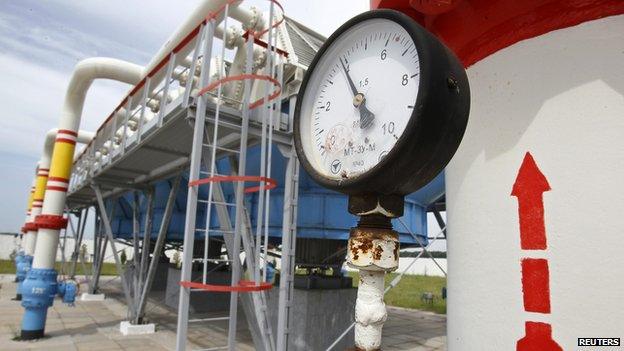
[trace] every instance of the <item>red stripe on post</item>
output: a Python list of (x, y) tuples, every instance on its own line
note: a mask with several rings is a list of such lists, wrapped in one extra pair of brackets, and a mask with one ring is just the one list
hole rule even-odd
[(60, 182), (69, 183), (69, 179), (68, 178), (58, 177), (48, 177), (48, 181), (56, 181)]
[(62, 138), (58, 138), (57, 137), (56, 142), (66, 143), (74, 145), (76, 144), (76, 141), (71, 139)]
[(59, 131), (58, 129), (57, 135), (60, 134), (66, 134), (71, 135), (77, 137), (78, 135), (78, 133), (71, 130), (60, 129)]
[(540, 259), (526, 258), (522, 260), (522, 278), (523, 298), (525, 311), (530, 312), (544, 313), (547, 314), (551, 312), (550, 301), (549, 278), (549, 272), (548, 261), (545, 259)]
[(56, 191), (67, 192), (68, 188), (67, 187), (53, 186), (46, 186), (46, 190), (51, 190)]

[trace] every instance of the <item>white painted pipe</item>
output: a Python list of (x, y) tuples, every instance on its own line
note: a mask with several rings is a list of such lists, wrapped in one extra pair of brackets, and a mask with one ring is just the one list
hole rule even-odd
[[(44, 141), (43, 152), (40, 160), (38, 163), (38, 169), (42, 169), (46, 170), (49, 169), (55, 140), (58, 133), (58, 128), (54, 128), (49, 130), (46, 134)], [(24, 241), (24, 250), (27, 255), (34, 255), (35, 250), (37, 231), (29, 231), (25, 234)], [(34, 222), (36, 216), (40, 214), (42, 209), (42, 199), (33, 199), (33, 205), (31, 208), (30, 213), (25, 222)], [(90, 142), (96, 134), (93, 132), (79, 130), (76, 139), (77, 143), (85, 144)], [(47, 172), (44, 172), (46, 178), (46, 182), (43, 186), (47, 185)], [(32, 184), (36, 186), (36, 177)], [(44, 189), (40, 189), (40, 193), (46, 190)]]
[[(143, 67), (120, 60), (108, 58), (89, 58), (77, 64), (67, 89), (59, 125), (59, 129), (63, 131), (63, 137), (72, 140), (72, 133), (76, 133), (79, 127), (87, 91), (95, 79), (109, 79), (136, 85), (141, 81), (144, 73)], [(58, 229), (39, 228), (36, 239), (36, 249), (33, 262), (33, 268), (50, 269), (54, 267), (58, 242)], [(66, 191), (61, 189), (67, 188), (69, 179), (64, 180), (54, 180), (52, 184), (59, 186), (55, 188), (48, 188), (45, 195), (41, 213), (45, 215), (62, 216), (65, 207)], [(61, 147), (61, 143), (57, 140), (54, 145), (53, 161), (50, 171), (51, 176), (58, 174), (69, 177), (72, 164), (65, 159)], [(72, 144), (70, 150), (73, 156), (74, 148)]]
[(378, 350), (381, 344), (382, 329), (387, 317), (386, 307), (383, 299), (384, 295), (384, 283), (385, 271), (380, 271), (359, 270), (360, 280), (358, 287), (355, 311), (355, 343), (357, 348), (361, 350)]
[[(149, 63), (146, 67), (145, 72), (149, 72), (155, 68), (161, 61), (170, 55), (174, 48), (180, 44), (185, 38), (190, 33), (210, 14), (218, 11), (230, 1), (228, 0), (205, 0), (193, 10), (190, 15), (176, 30)], [(239, 7), (242, 1), (235, 1), (228, 9), (229, 16), (239, 21), (246, 27), (252, 26), (255, 29), (260, 29), (264, 27), (264, 21), (261, 14), (255, 9), (247, 10)], [(176, 54), (178, 58), (187, 57), (194, 47), (193, 43), (197, 40), (198, 35)], [(159, 81), (164, 75), (166, 70), (161, 69), (160, 71), (155, 73), (151, 78), (155, 81)], [(222, 16), (216, 21), (219, 22), (222, 20)]]

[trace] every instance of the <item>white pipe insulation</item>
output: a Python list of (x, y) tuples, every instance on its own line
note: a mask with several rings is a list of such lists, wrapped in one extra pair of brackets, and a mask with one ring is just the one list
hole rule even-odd
[[(49, 170), (51, 159), (55, 141), (58, 133), (58, 127), (50, 130), (46, 133), (42, 155), (38, 163), (38, 170)], [(26, 222), (34, 222), (36, 216), (41, 213), (43, 196), (47, 182), (47, 172), (37, 173), (33, 186), (36, 186), (38, 176), (46, 178), (38, 185), (40, 189), (35, 188), (35, 193), (37, 198), (33, 197), (33, 205), (27, 218)], [(32, 256), (35, 251), (36, 237), (37, 231), (33, 230), (26, 233), (24, 239), (24, 250), (26, 255)], [(77, 134), (76, 143), (87, 144), (94, 138), (95, 134), (94, 132), (80, 130)]]
[[(87, 91), (95, 79), (110, 79), (135, 85), (140, 82), (144, 74), (143, 67), (120, 60), (108, 58), (91, 58), (79, 62), (75, 68), (67, 90), (60, 120), (58, 134), (55, 140), (53, 153), (51, 159), (50, 175), (41, 211), (41, 214), (59, 217), (63, 215), (69, 176), (71, 171), (75, 145)], [(50, 269), (54, 267), (59, 229), (39, 228), (36, 238), (36, 248), (32, 268)]]

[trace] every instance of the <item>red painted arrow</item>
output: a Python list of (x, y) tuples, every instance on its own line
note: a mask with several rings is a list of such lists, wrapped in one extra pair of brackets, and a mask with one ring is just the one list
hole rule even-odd
[(512, 189), (511, 195), (517, 197), (518, 203), (521, 243), (522, 250), (545, 250), (547, 246), (545, 231), (544, 218), (543, 192), (551, 190), (549, 183), (536, 164), (531, 154), (527, 152), (521, 165), (519, 171)]

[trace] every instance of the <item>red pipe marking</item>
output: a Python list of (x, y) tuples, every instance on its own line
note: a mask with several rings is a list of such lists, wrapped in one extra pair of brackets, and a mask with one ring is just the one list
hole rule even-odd
[(57, 133), (57, 135), (60, 134), (66, 134), (71, 135), (77, 137), (78, 135), (78, 133), (74, 131), (70, 130), (63, 129), (59, 129)]
[(46, 190), (51, 190), (56, 191), (67, 192), (68, 188), (67, 187), (53, 186), (46, 186)]
[(563, 351), (561, 346), (552, 339), (552, 329), (550, 324), (538, 322), (529, 322), (525, 322), (525, 337), (517, 341), (516, 351)]
[(511, 195), (517, 197), (520, 229), (521, 247), (524, 250), (545, 250), (547, 247), (544, 219), (543, 192), (551, 190), (549, 183), (536, 164), (531, 154), (527, 152), (520, 168), (512, 189)]
[(64, 143), (75, 145), (76, 144), (76, 140), (63, 138), (56, 138), (55, 142)]
[[(624, 13), (624, 0), (497, 0), (465, 0), (461, 1), (449, 0), (370, 0), (371, 9), (388, 8), (398, 10), (413, 18), (440, 39), (456, 54), (466, 68), (498, 51), (523, 40), (539, 36), (554, 30), (574, 26), (584, 22)], [(440, 6), (444, 2), (447, 6)]]
[(526, 258), (522, 260), (522, 284), (524, 307), (525, 311), (530, 312), (534, 312), (547, 314), (551, 312), (549, 282), (549, 274), (548, 261), (545, 259)]
[(69, 179), (68, 178), (60, 177), (48, 177), (48, 181), (55, 181), (68, 183), (69, 181)]

